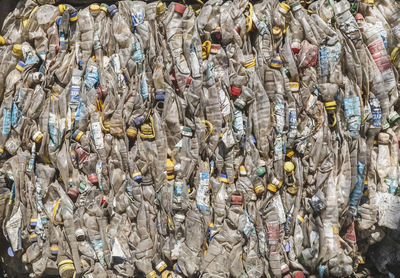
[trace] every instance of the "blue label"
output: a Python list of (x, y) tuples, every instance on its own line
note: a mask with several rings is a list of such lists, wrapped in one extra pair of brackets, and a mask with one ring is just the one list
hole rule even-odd
[(11, 130), (11, 112), (8, 108), (4, 108), (3, 111), (3, 136), (8, 136)]
[(148, 88), (147, 84), (146, 79), (145, 73), (142, 74), (141, 87), (141, 94), (144, 99), (147, 99), (149, 97)]
[(178, 196), (182, 196), (182, 190), (183, 186), (181, 184), (177, 185), (175, 183), (174, 188), (174, 195), (180, 197)]
[(352, 98), (348, 98), (344, 99), (345, 117), (346, 115), (347, 122), (347, 126), (351, 136), (355, 136), (357, 135), (361, 125), (361, 114), (360, 101), (358, 97), (350, 97)]
[(145, 16), (143, 12), (139, 12), (141, 13), (135, 13), (131, 15), (132, 23), (132, 32), (134, 32), (137, 26), (143, 23), (144, 23), (144, 16)]
[(22, 117), (22, 112), (20, 111), (14, 101), (13, 106), (11, 118), (11, 124), (13, 128), (16, 128), (20, 122), (20, 121)]
[(371, 98), (369, 101), (371, 110), (372, 118), (372, 126), (370, 127), (376, 128), (380, 128), (382, 124), (382, 114), (381, 109), (378, 98)]

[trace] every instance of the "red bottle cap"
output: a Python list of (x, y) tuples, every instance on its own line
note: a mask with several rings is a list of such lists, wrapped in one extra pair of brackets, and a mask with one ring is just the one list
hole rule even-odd
[(178, 13), (183, 14), (186, 8), (186, 6), (178, 3), (175, 3), (174, 10), (174, 11)]
[(189, 86), (191, 83), (193, 79), (192, 76), (189, 76), (186, 81), (186, 85)]
[(88, 180), (93, 184), (97, 184), (98, 183), (98, 179), (97, 174), (93, 173), (95, 174), (91, 174), (88, 176)]
[(303, 272), (301, 271), (294, 271), (293, 274), (293, 278), (304, 278), (305, 276)]
[(242, 196), (240, 195), (232, 195), (231, 199), (231, 203), (234, 204), (238, 205), (242, 205)]
[(240, 95), (242, 91), (241, 87), (232, 86), (231, 89), (231, 94), (236, 96), (240, 96)]
[(79, 193), (79, 192), (78, 188), (74, 187), (70, 187), (67, 193), (69, 197), (73, 200), (74, 200), (78, 197)]

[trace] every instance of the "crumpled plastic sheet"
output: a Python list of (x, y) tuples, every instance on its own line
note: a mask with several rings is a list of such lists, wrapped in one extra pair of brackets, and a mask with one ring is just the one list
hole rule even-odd
[[(193, 1), (178, 3), (119, 1), (117, 5), (96, 4), (80, 9), (46, 0), (23, 0), (5, 20), (0, 36), (0, 150), (1, 222), (7, 253), (1, 253), (10, 275), (36, 277), (59, 275), (63, 277), (343, 277), (372, 277), (370, 266), (375, 264), (377, 271), (394, 277), (394, 257), (387, 261), (382, 254), (390, 254), (399, 224), (399, 146), (398, 81), (400, 30), (400, 10), (395, 0), (333, 1), (329, 0), (307, 1)], [(382, 245), (372, 251), (373, 257), (367, 256), (369, 247), (381, 241)]]

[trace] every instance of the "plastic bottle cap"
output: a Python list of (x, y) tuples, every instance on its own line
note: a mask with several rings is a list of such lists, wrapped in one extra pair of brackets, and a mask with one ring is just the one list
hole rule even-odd
[(221, 174), (220, 177), (220, 181), (225, 183), (229, 183), (229, 180), (226, 174)]
[(290, 158), (294, 155), (294, 151), (291, 150), (287, 152), (286, 156)]
[(62, 15), (66, 9), (66, 5), (64, 4), (60, 4), (59, 6), (58, 4), (59, 11)]
[(97, 184), (98, 182), (98, 178), (96, 173), (93, 173), (88, 176), (88, 180), (93, 184)]
[(358, 21), (363, 21), (364, 19), (363, 15), (361, 13), (357, 13), (355, 16), (355, 20)]
[(244, 100), (240, 99), (237, 99), (234, 103), (234, 105), (237, 109), (242, 110), (243, 110), (246, 104)]
[(5, 41), (4, 37), (0, 36), (0, 45), (5, 45)]
[(247, 174), (245, 166), (241, 165), (239, 169), (239, 173), (242, 175), (246, 175)]
[(84, 133), (82, 131), (78, 130), (76, 130), (73, 134), (72, 136), (74, 140), (78, 141), (79, 142), (81, 138)]
[(276, 190), (279, 189), (275, 186), (277, 185), (275, 185), (271, 183), (272, 184), (268, 184), (267, 189), (270, 191), (274, 193), (278, 191)]
[(58, 253), (58, 249), (59, 251), (58, 245), (51, 245), (50, 248), (50, 253), (53, 255), (57, 255)]
[(19, 56), (22, 56), (23, 54), (22, 49), (22, 45), (20, 44), (14, 44), (13, 47), (13, 53)]
[(158, 91), (160, 92), (156, 92), (155, 95), (155, 100), (158, 101), (164, 101), (165, 99), (166, 92), (162, 91)]
[(299, 91), (299, 83), (297, 82), (289, 82), (289, 85), (292, 92), (296, 92)]
[(221, 48), (221, 45), (219, 44), (212, 44), (211, 46), (210, 53), (214, 54), (218, 54)]
[(89, 7), (90, 12), (94, 13), (98, 13), (100, 10), (100, 6), (97, 4), (91, 4)]
[(154, 270), (152, 271), (147, 274), (146, 273), (146, 278), (157, 278), (157, 275), (155, 271)]
[(281, 68), (282, 64), (281, 58), (279, 53), (275, 56), (276, 57), (272, 59), (271, 62), (270, 66), (273, 68)]
[(186, 6), (178, 3), (175, 3), (174, 10), (176, 12), (180, 14), (183, 14), (186, 8)]
[(130, 138), (132, 139), (136, 138), (137, 134), (137, 132), (136, 128), (133, 128), (131, 127), (126, 130), (126, 135)]
[(112, 4), (114, 5), (110, 5), (107, 10), (111, 17), (117, 12), (118, 12), (118, 7), (117, 9), (116, 5)]
[(69, 188), (67, 193), (69, 197), (73, 200), (74, 200), (78, 197), (79, 193), (79, 190), (75, 187), (71, 187)]
[(302, 6), (301, 6), (300, 2), (296, 2), (292, 4), (291, 7), (292, 11), (294, 12), (300, 9), (301, 9)]
[(278, 26), (274, 26), (272, 30), (273, 34), (273, 35), (278, 36), (280, 36), (282, 33), (282, 29)]
[(374, 4), (374, 0), (364, 0), (363, 2), (366, 4)]
[(241, 87), (233, 86), (231, 88), (231, 94), (236, 96), (240, 96), (240, 95), (242, 91)]
[(31, 218), (30, 221), (30, 225), (32, 228), (36, 227), (38, 220), (37, 218)]
[(261, 185), (256, 186), (254, 189), (255, 192), (258, 196), (263, 194), (265, 192), (265, 188), (264, 185), (260, 184)]
[(141, 172), (135, 172), (134, 174), (133, 172), (131, 176), (133, 180), (137, 182), (141, 182), (142, 181), (142, 177)]
[(86, 190), (86, 184), (82, 182), (80, 182), (79, 187), (79, 192), (82, 193)]
[(292, 52), (295, 54), (298, 54), (300, 51), (301, 46), (300, 42), (296, 41), (293, 41), (291, 45)]
[(43, 138), (43, 133), (42, 133), (39, 131), (35, 132), (35, 133), (32, 138), (36, 143), (40, 144)]
[(166, 263), (163, 261), (160, 262), (155, 266), (156, 270), (160, 273), (167, 267)]
[(159, 15), (163, 14), (165, 11), (165, 7), (164, 3), (160, 1), (160, 3), (159, 1), (156, 7), (156, 14)]
[(231, 200), (231, 204), (238, 205), (242, 205), (243, 201), (243, 199), (241, 195), (232, 195)]
[(265, 167), (261, 167), (257, 169), (257, 174), (260, 178), (261, 177), (266, 173), (266, 168)]
[(292, 186), (291, 186), (287, 188), (287, 192), (292, 195), (295, 195), (297, 193), (298, 189), (298, 187), (294, 185)]
[(15, 252), (13, 250), (11, 246), (10, 246), (7, 251), (7, 252), (10, 257), (14, 257), (15, 256)]
[(20, 60), (16, 66), (16, 69), (20, 71), (21, 72), (22, 72), (25, 66), (24, 62), (21, 61)]
[(104, 11), (107, 15), (108, 9), (109, 6), (106, 4), (102, 3), (100, 6), (100, 10)]
[(34, 233), (29, 236), (29, 241), (32, 242), (37, 242), (37, 234)]
[(85, 238), (85, 234), (83, 229), (79, 228), (75, 231), (75, 236), (78, 241), (83, 241)]
[(70, 20), (69, 18), (70, 22), (73, 22), (77, 21), (78, 17), (78, 13), (76, 12), (72, 12), (70, 15)]
[(285, 14), (290, 10), (290, 6), (288, 4), (284, 3), (280, 3), (279, 11), (283, 13), (284, 14)]
[(294, 162), (288, 161), (284, 163), (284, 170), (288, 173), (290, 173), (294, 171), (295, 167), (296, 166), (292, 163)]

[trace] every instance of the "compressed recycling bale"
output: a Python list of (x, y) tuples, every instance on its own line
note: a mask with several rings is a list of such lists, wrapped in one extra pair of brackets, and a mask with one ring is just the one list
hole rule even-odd
[[(8, 268), (9, 275), (36, 277), (58, 274), (62, 277), (323, 277), (372, 277), (371, 265), (384, 274), (397, 276), (395, 257), (386, 259), (396, 245), (400, 219), (396, 213), (400, 203), (398, 84), (400, 29), (400, 9), (394, 0), (332, 1), (265, 0), (164, 2), (123, 1), (81, 6), (94, 1), (72, 1), (57, 5), (57, 0), (21, 1), (5, 20), (0, 37), (0, 220), (8, 251), (0, 253)], [(369, 246), (381, 242), (370, 250)]]

